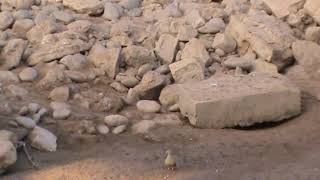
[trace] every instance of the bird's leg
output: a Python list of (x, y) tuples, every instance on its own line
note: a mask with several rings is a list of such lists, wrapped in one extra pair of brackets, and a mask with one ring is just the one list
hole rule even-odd
[(39, 169), (39, 166), (34, 162), (32, 157), (28, 151), (26, 145), (27, 144), (23, 141), (18, 141), (17, 146), (17, 148), (22, 148), (23, 151), (26, 155), (29, 162), (32, 166), (33, 167), (36, 169)]

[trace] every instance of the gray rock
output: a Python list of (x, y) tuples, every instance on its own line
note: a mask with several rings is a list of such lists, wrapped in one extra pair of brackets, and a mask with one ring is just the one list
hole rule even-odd
[(123, 125), (127, 125), (129, 122), (128, 118), (124, 117), (126, 116), (118, 115), (108, 115), (110, 116), (106, 116), (104, 119), (104, 123), (108, 126), (111, 127), (115, 127)]
[(71, 14), (67, 12), (63, 11), (55, 11), (54, 13), (53, 11), (53, 16), (59, 21), (63, 22), (64, 24), (68, 24), (75, 20), (75, 17)]
[(156, 113), (160, 111), (161, 107), (161, 105), (155, 101), (145, 100), (142, 100), (138, 101), (136, 105), (138, 110), (142, 112), (149, 113)]
[(177, 39), (178, 37), (179, 41), (190, 41), (192, 39), (197, 37), (198, 35), (198, 31), (190, 25), (182, 25), (184, 26), (180, 26), (178, 32)]
[(253, 60), (255, 59), (252, 59), (244, 57), (233, 57), (231, 56), (229, 57), (222, 63), (225, 67), (235, 69), (237, 67), (239, 67), (244, 70), (251, 71), (253, 67)]
[(141, 2), (141, 0), (123, 0), (118, 4), (121, 6), (126, 9), (130, 10), (136, 8), (138, 8), (140, 6)]
[(29, 103), (28, 106), (28, 112), (34, 114), (38, 112), (40, 110), (41, 106), (37, 103)]
[(25, 128), (29, 129), (33, 129), (36, 125), (35, 121), (34, 121), (30, 118), (22, 116), (19, 116), (15, 118), (15, 121), (20, 125)]
[(57, 137), (49, 131), (45, 129), (38, 126), (36, 126), (30, 133), (28, 136), (28, 141), (29, 141), (31, 146), (37, 149), (42, 151), (55, 152), (57, 148)]

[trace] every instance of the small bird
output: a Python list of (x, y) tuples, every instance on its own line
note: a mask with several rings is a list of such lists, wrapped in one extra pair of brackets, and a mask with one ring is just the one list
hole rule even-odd
[(175, 157), (174, 156), (171, 151), (172, 150), (167, 150), (166, 152), (166, 156), (167, 154), (164, 164), (165, 162), (165, 167), (169, 169), (170, 170), (176, 170), (177, 166)]

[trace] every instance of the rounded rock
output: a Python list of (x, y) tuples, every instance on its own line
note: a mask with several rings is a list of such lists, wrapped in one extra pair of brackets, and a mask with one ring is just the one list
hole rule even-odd
[(32, 120), (34, 119), (30, 119), (32, 118), (21, 116), (19, 116), (15, 118), (15, 121), (20, 125), (25, 128), (29, 129), (33, 129), (36, 125), (35, 121)]
[(137, 109), (142, 112), (149, 113), (156, 113), (160, 111), (161, 107), (161, 106), (158, 102), (154, 101), (146, 100), (142, 100), (138, 102), (137, 101), (136, 107), (137, 105)]
[(120, 134), (124, 132), (127, 128), (127, 125), (122, 125), (115, 127), (112, 131), (113, 134)]
[(7, 168), (15, 163), (17, 159), (17, 154), (16, 149), (12, 142), (11, 142), (8, 140), (2, 140), (4, 141), (0, 141), (0, 160), (1, 158), (0, 167), (0, 174), (3, 173), (6, 169)]
[(35, 68), (27, 67), (29, 68), (26, 68), (19, 73), (19, 77), (22, 81), (26, 81), (28, 82), (33, 81), (37, 78), (38, 74), (37, 70), (33, 69)]
[(105, 135), (109, 133), (110, 131), (109, 127), (103, 124), (101, 124), (97, 126), (96, 129), (98, 132), (99, 133), (103, 135)]
[(129, 122), (128, 118), (124, 116), (120, 115), (108, 115), (110, 116), (106, 116), (104, 119), (104, 123), (109, 126), (112, 127), (114, 127), (122, 125), (127, 125)]

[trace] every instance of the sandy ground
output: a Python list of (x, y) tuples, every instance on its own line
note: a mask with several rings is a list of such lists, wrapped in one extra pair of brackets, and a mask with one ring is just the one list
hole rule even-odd
[[(141, 137), (126, 133), (119, 136), (111, 135), (98, 139), (74, 140), (70, 137), (60, 137), (59, 148), (56, 153), (47, 153), (31, 150), (33, 157), (40, 166), (40, 170), (34, 170), (28, 163), (23, 153), (19, 152), (19, 160), (2, 179), (7, 180), (79, 180), (131, 179), (177, 179), (190, 180), (221, 179), (268, 180), (272, 179), (291, 180), (316, 180), (320, 178), (320, 102), (307, 92), (318, 91), (314, 83), (296, 80), (303, 90), (303, 114), (297, 117), (279, 124), (264, 124), (248, 129), (199, 130), (186, 125), (180, 128), (170, 127), (155, 129), (154, 136), (158, 141), (149, 141)], [(178, 157), (178, 171), (172, 171), (162, 168), (166, 149), (172, 149)]]

